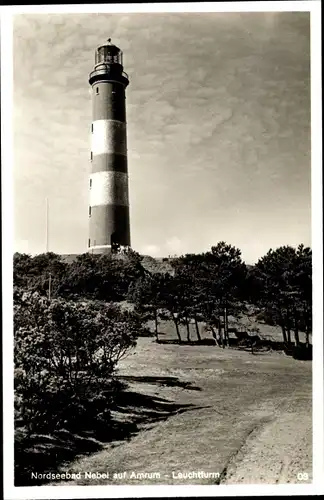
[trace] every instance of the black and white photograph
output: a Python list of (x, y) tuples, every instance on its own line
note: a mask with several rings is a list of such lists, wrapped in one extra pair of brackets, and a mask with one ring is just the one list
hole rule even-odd
[(69, 498), (206, 495), (219, 496), (319, 493), (323, 462), (323, 334), (321, 173), (320, 56), (320, 2), (236, 2), (205, 4), (73, 5), (1, 8), (1, 45), (3, 175), (4, 365), (6, 499)]

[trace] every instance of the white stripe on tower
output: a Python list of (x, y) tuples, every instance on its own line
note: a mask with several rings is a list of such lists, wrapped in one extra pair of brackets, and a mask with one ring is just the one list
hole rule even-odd
[(106, 120), (97, 120), (93, 122), (92, 145), (92, 155), (98, 155), (108, 153), (120, 154), (125, 156), (127, 155), (126, 134), (126, 123), (115, 120), (104, 119)]
[(128, 191), (128, 175), (125, 173), (114, 171), (103, 171), (90, 174), (91, 183), (90, 198), (90, 206), (96, 206), (112, 204), (114, 205), (129, 206)]

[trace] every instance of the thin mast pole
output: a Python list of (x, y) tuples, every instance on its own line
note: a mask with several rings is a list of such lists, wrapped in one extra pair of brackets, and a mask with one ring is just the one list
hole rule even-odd
[[(49, 249), (49, 201), (47, 197), (46, 199), (46, 253), (48, 253)], [(48, 299), (51, 300), (51, 286), (52, 276), (50, 271), (49, 273), (48, 292)]]
[(49, 223), (49, 205), (48, 198), (46, 198), (46, 253), (48, 253), (49, 249), (49, 227), (48, 229)]

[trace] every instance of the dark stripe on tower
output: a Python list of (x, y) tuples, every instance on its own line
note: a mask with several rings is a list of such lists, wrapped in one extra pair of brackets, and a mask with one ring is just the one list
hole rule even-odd
[(122, 84), (117, 83), (99, 82), (93, 86), (92, 109), (94, 120), (109, 119), (124, 122), (126, 121), (125, 101), (125, 90)]
[(129, 206), (107, 205), (101, 205), (91, 207), (90, 228), (90, 233), (89, 235), (91, 246), (106, 245), (111, 245), (111, 237), (115, 238), (121, 246), (128, 246), (130, 243)]
[(104, 153), (106, 154), (95, 155), (93, 156), (91, 172), (93, 173), (105, 171), (115, 171), (125, 173), (127, 173), (127, 157), (124, 155), (112, 153)]

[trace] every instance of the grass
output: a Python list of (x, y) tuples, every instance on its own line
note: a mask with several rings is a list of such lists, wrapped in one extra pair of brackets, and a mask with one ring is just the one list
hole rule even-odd
[[(135, 422), (138, 429), (125, 440), (116, 438), (114, 442), (103, 444), (102, 450), (86, 456), (80, 456), (71, 463), (60, 468), (62, 472), (81, 473), (81, 479), (51, 484), (87, 485), (110, 484), (184, 484), (189, 481), (174, 478), (173, 474), (178, 472), (199, 471), (220, 473), (219, 479), (190, 479), (189, 483), (206, 484), (224, 482), (229, 477), (235, 478), (235, 471), (243, 464), (246, 477), (250, 477), (245, 465), (246, 453), (256, 460), (253, 470), (263, 468), (256, 480), (262, 482), (294, 481), (294, 473), (283, 475), (283, 463), (290, 459), (298, 471), (300, 459), (311, 477), (311, 363), (292, 359), (281, 352), (262, 352), (253, 355), (249, 352), (232, 349), (221, 349), (215, 346), (193, 345), (157, 344), (152, 338), (140, 338), (137, 347), (120, 364), (118, 377), (129, 384), (128, 390), (116, 404), (113, 417), (120, 422)], [(172, 325), (166, 321), (160, 328), (164, 338), (176, 338)], [(160, 473), (159, 479), (136, 479), (129, 477), (133, 473)], [(109, 473), (109, 478), (85, 479), (84, 472)], [(291, 446), (300, 443), (303, 438), (297, 459)], [(127, 475), (121, 479), (114, 479), (114, 474), (123, 472)], [(280, 331), (272, 331), (274, 338), (279, 338)], [(264, 325), (260, 325), (260, 334), (265, 334)], [(253, 445), (258, 438), (259, 448)], [(270, 467), (270, 462), (280, 465)], [(184, 329), (182, 335), (186, 338)]]

